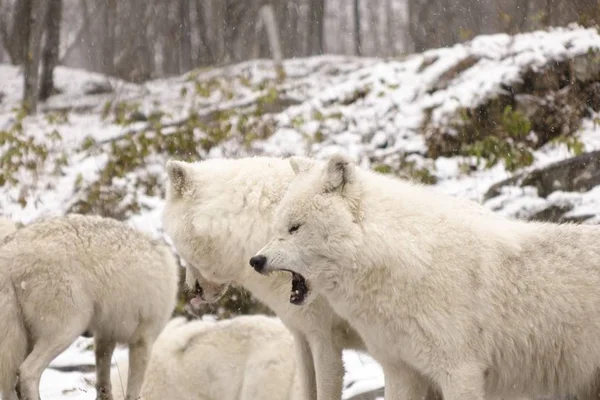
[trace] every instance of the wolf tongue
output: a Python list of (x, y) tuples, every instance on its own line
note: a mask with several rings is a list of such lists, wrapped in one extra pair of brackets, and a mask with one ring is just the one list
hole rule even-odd
[(198, 295), (190, 300), (190, 304), (194, 307), (199, 307), (203, 302), (202, 300)]

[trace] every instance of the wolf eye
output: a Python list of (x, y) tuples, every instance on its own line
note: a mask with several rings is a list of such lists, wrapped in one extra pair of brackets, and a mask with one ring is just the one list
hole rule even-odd
[(296, 224), (292, 226), (291, 226), (288, 231), (290, 235), (294, 233), (300, 228), (301, 224)]

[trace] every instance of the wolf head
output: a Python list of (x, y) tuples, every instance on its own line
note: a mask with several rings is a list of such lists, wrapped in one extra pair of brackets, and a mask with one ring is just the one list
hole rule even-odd
[[(191, 276), (200, 276), (213, 283), (224, 285), (231, 283), (242, 284), (254, 273), (247, 265), (247, 260), (272, 236), (271, 223), (274, 210), (295, 175), (286, 159), (272, 157), (248, 157), (237, 159), (213, 159), (195, 163), (169, 161), (166, 165), (168, 176), (166, 201), (163, 216), (163, 225), (179, 254), (189, 265), (188, 270), (195, 271)], [(195, 290), (196, 282), (190, 281), (191, 289)]]
[(274, 221), (274, 235), (269, 243), (250, 260), (250, 264), (259, 272), (265, 274), (278, 270), (286, 270), (292, 272), (295, 286), (290, 297), (291, 302), (299, 305), (312, 301), (316, 292), (326, 291), (335, 287), (340, 274), (347, 268), (354, 266), (354, 255), (361, 238), (360, 230), (362, 186), (357, 176), (359, 172), (353, 162), (344, 156), (334, 155), (324, 165), (308, 164), (304, 161), (290, 160), (293, 169), (297, 175), (276, 210)]
[(190, 290), (194, 291), (199, 299), (210, 301), (218, 299), (218, 295), (226, 290), (231, 280), (232, 271), (228, 271), (231, 265), (223, 264), (218, 250), (223, 230), (228, 230), (220, 223), (221, 217), (228, 214), (227, 203), (222, 201), (222, 184), (223, 176), (215, 176), (219, 170), (215, 162), (208, 161), (197, 163), (169, 160), (166, 165), (168, 177), (166, 199), (163, 215), (163, 225), (166, 233), (170, 236), (177, 251), (186, 262), (186, 283)]

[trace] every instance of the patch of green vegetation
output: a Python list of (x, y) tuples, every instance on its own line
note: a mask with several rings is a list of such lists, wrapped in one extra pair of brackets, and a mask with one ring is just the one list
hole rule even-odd
[(359, 100), (364, 98), (369, 94), (372, 89), (370, 85), (368, 85), (362, 88), (358, 88), (349, 96), (341, 101), (340, 104), (345, 105), (349, 105), (354, 103)]
[(147, 117), (140, 111), (141, 104), (137, 102), (132, 102), (122, 101), (115, 103), (108, 101), (104, 105), (101, 115), (102, 119), (107, 119), (112, 114), (113, 117), (112, 122), (119, 125), (126, 126), (130, 125), (135, 122), (146, 121)]
[(317, 130), (314, 134), (313, 137), (313, 141), (316, 143), (321, 143), (325, 140), (325, 136), (321, 130)]
[(501, 122), (504, 129), (508, 135), (510, 137), (517, 140), (521, 140), (525, 138), (531, 131), (531, 123), (528, 119), (522, 112), (513, 110), (511, 105), (507, 105), (504, 109)]
[(324, 121), (328, 119), (335, 119), (339, 120), (342, 119), (343, 115), (341, 112), (335, 112), (328, 114), (324, 114), (321, 112), (317, 110), (313, 110), (311, 116), (313, 120), (320, 122)]
[(200, 74), (207, 72), (213, 69), (211, 68), (213, 67), (199, 67), (189, 72), (186, 78), (186, 81), (191, 82), (196, 80)]
[[(0, 186), (7, 184), (13, 185), (17, 183), (15, 173), (22, 167), (33, 173), (38, 172), (42, 168), (49, 156), (49, 151), (46, 145), (38, 142), (34, 136), (27, 135), (23, 129), (23, 120), (26, 116), (26, 110), (20, 108), (15, 110), (15, 122), (6, 130), (0, 131), (0, 147), (5, 147), (5, 151), (0, 154)], [(52, 137), (55, 139), (60, 136), (57, 131)]]
[(301, 116), (295, 116), (291, 121), (291, 125), (296, 129), (300, 129), (305, 123), (305, 121), (303, 117)]
[[(531, 123), (528, 119), (522, 112), (513, 110), (512, 106), (506, 105), (503, 111), (496, 132), (477, 140), (472, 143), (463, 145), (462, 152), (465, 155), (476, 156), (478, 163), (484, 160), (486, 168), (491, 168), (499, 162), (503, 160), (506, 170), (513, 171), (531, 165), (534, 160), (532, 147), (526, 140), (527, 135), (531, 132)], [(465, 118), (464, 112), (460, 117)]]
[(81, 146), (81, 150), (84, 151), (85, 151), (95, 146), (96, 144), (96, 142), (94, 138), (88, 135), (87, 135), (82, 142)]
[(228, 81), (221, 77), (214, 77), (209, 79), (203, 80), (194, 80), (194, 84), (195, 94), (203, 98), (207, 98), (211, 97), (214, 93), (221, 92), (224, 97), (229, 100), (235, 97), (234, 92), (229, 89), (230, 85)]
[(180, 97), (183, 98), (187, 96), (188, 91), (187, 87), (183, 86), (180, 90)]
[(68, 166), (69, 162), (68, 161), (68, 155), (64, 152), (63, 152), (55, 159), (54, 174), (58, 175), (62, 173), (62, 168)]
[(242, 75), (238, 76), (239, 83), (246, 87), (250, 88), (252, 86), (251, 83), (250, 78), (245, 75)]
[(475, 156), (478, 163), (483, 162), (486, 168), (491, 168), (499, 162), (503, 162), (507, 170), (512, 171), (531, 165), (533, 161), (533, 152), (535, 143), (530, 140), (529, 135), (532, 130), (532, 122), (520, 111), (514, 109), (507, 99), (499, 98), (491, 101), (487, 104), (474, 109), (461, 108), (457, 112), (457, 120), (449, 126), (457, 134), (443, 137), (432, 135), (433, 140), (429, 142), (430, 156), (434, 158), (440, 155), (455, 156), (453, 155)]
[(552, 140), (553, 143), (560, 143), (565, 144), (568, 150), (572, 152), (575, 156), (579, 156), (585, 152), (585, 145), (578, 137), (572, 136), (570, 137), (560, 136)]
[(394, 166), (383, 163), (377, 163), (372, 166), (372, 169), (376, 172), (383, 174), (391, 174), (410, 179), (423, 184), (432, 185), (437, 183), (437, 179), (435, 175), (433, 175), (429, 169), (425, 167), (418, 167), (416, 161), (408, 161), (403, 157), (398, 165)]
[(68, 115), (69, 114), (65, 111), (58, 111), (54, 112), (46, 113), (44, 116), (46, 120), (49, 124), (58, 125), (60, 125), (65, 124), (69, 122)]
[(103, 108), (101, 113), (101, 117), (104, 121), (110, 114), (110, 112), (112, 108), (112, 101), (109, 100), (104, 103)]
[(323, 114), (319, 111), (317, 110), (313, 110), (312, 115), (312, 119), (318, 121), (323, 121), (325, 118)]
[(463, 151), (467, 155), (475, 156), (478, 163), (484, 160), (486, 168), (490, 168), (497, 164), (499, 161), (503, 161), (507, 170), (512, 171), (531, 165), (534, 160), (532, 150), (526, 144), (496, 137), (497, 136), (489, 136), (470, 145), (465, 145)]
[(254, 113), (256, 117), (257, 116), (263, 115), (267, 112), (268, 108), (279, 100), (279, 92), (275, 86), (269, 86), (266, 90), (266, 92), (257, 99), (256, 108)]
[(393, 172), (392, 167), (388, 165), (384, 164), (376, 164), (373, 168), (374, 171), (383, 174), (389, 174)]

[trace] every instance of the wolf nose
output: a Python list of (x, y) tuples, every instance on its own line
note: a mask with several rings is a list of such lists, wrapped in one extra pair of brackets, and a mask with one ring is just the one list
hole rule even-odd
[(261, 255), (257, 255), (252, 257), (249, 262), (252, 267), (258, 272), (260, 272), (264, 269), (267, 259), (265, 256)]

